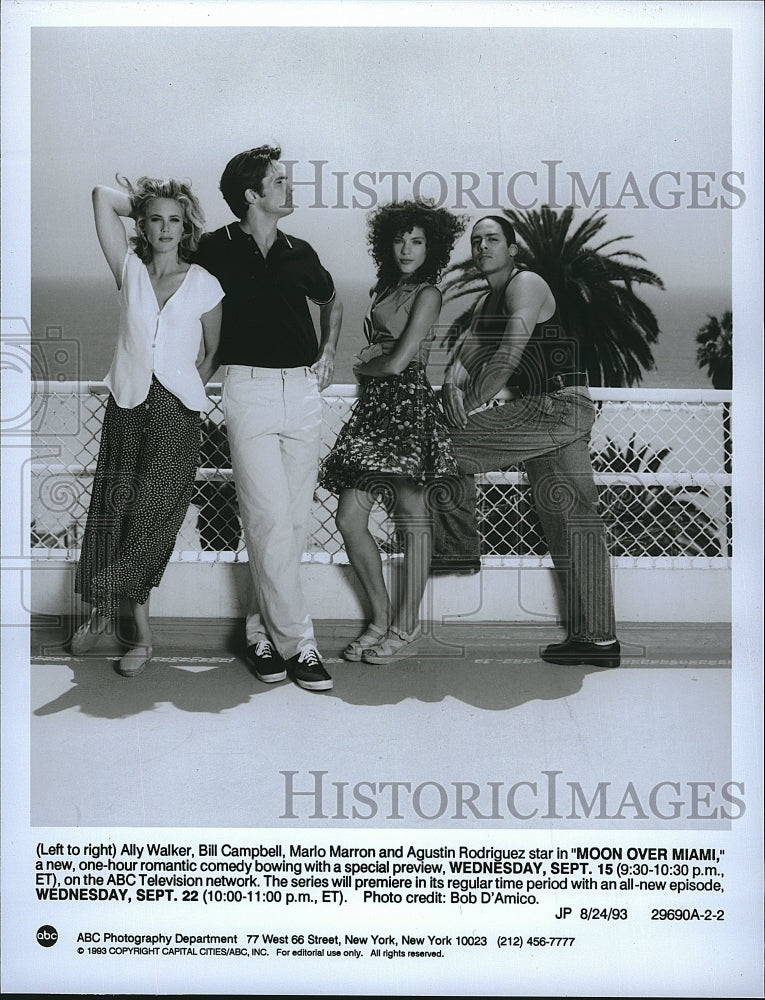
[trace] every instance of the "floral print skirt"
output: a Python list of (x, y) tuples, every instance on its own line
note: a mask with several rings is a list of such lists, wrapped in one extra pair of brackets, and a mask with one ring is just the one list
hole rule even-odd
[(331, 451), (322, 463), (318, 484), (333, 493), (346, 488), (363, 489), (376, 493), (374, 482), (376, 476), (404, 476), (423, 486), (435, 477), (456, 475), (458, 471), (448, 429), (431, 385), (420, 362), (413, 361), (401, 374), (377, 378), (366, 378), (362, 384), (361, 394), (348, 420), (341, 430)]

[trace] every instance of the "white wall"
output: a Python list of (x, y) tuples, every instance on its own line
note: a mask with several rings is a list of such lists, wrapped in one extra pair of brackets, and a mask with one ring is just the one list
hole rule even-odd
[[(691, 568), (663, 567), (648, 559), (646, 566), (621, 565), (619, 560), (612, 560), (617, 620), (627, 622), (731, 622), (731, 569), (726, 560)], [(557, 618), (552, 571), (545, 566), (485, 566), (480, 574), (470, 577), (439, 577), (432, 580), (424, 597), (421, 616), (431, 620), (543, 622)], [(171, 562), (151, 602), (151, 617), (244, 618), (248, 580), (247, 564)], [(303, 580), (312, 614), (318, 619), (364, 619), (364, 613), (351, 568), (346, 565), (303, 563)], [(33, 560), (31, 572), (23, 578), (24, 606), (34, 614), (80, 614), (81, 604), (73, 594), (74, 564), (64, 560)]]

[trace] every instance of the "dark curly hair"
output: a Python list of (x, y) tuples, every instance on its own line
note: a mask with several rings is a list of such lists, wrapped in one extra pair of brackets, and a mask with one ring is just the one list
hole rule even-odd
[(397, 283), (401, 276), (393, 254), (393, 243), (396, 237), (409, 233), (415, 227), (421, 228), (426, 238), (426, 258), (424, 264), (408, 278), (410, 282), (428, 282), (436, 285), (442, 271), (447, 265), (456, 240), (464, 232), (467, 220), (425, 201), (408, 200), (381, 206), (368, 216), (368, 244), (377, 268), (376, 291)]
[(141, 176), (133, 183), (118, 174), (116, 178), (119, 184), (127, 190), (131, 204), (131, 217), (135, 222), (135, 236), (131, 236), (129, 241), (136, 254), (142, 262), (147, 263), (152, 260), (152, 248), (144, 232), (144, 228), (148, 206), (153, 199), (160, 198), (176, 200), (181, 207), (183, 218), (183, 235), (178, 247), (179, 260), (189, 261), (196, 250), (201, 236), (204, 230), (205, 220), (200, 204), (189, 184), (170, 178), (163, 179)]

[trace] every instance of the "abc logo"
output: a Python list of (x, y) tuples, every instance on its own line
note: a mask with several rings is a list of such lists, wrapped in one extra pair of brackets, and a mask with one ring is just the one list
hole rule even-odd
[(52, 925), (43, 925), (36, 931), (36, 937), (38, 944), (44, 947), (50, 947), (57, 943), (58, 937), (58, 932)]

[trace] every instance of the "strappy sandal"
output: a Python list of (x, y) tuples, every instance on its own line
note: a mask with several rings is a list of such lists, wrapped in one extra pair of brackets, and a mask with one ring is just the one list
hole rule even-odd
[(410, 656), (416, 655), (418, 645), (423, 636), (421, 627), (417, 626), (410, 634), (392, 627), (381, 640), (373, 646), (365, 650), (362, 655), (363, 662), (371, 664), (388, 664)]
[(361, 662), (364, 651), (378, 644), (384, 637), (388, 633), (375, 625), (370, 623), (362, 634), (356, 639), (350, 642), (343, 650), (341, 654), (344, 659), (351, 662)]
[(151, 659), (153, 654), (153, 650), (151, 645), (143, 644), (139, 644), (130, 649), (120, 660), (115, 668), (118, 673), (125, 677), (134, 677), (143, 672)]
[(94, 648), (105, 634), (107, 630), (106, 624), (99, 632), (91, 630), (98, 612), (94, 609), (87, 621), (80, 626), (74, 633), (70, 641), (70, 650), (73, 655), (78, 656), (86, 653)]

